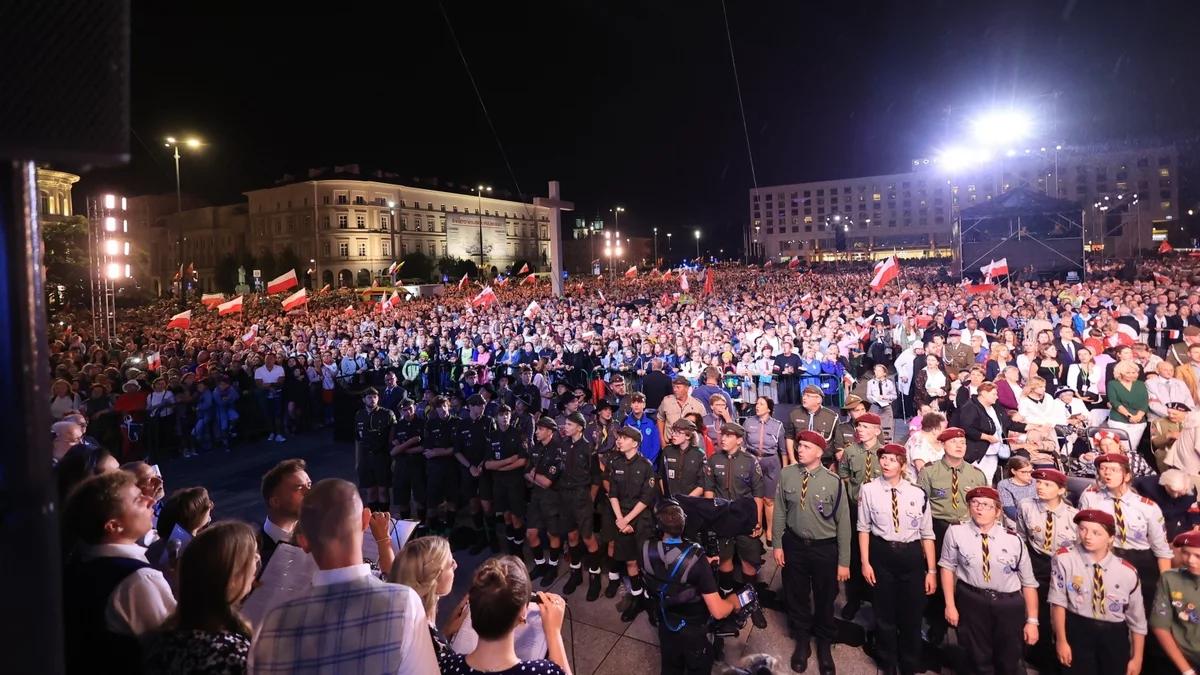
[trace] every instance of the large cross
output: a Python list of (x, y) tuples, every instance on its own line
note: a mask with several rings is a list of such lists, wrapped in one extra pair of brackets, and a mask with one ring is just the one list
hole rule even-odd
[(554, 295), (560, 297), (563, 293), (561, 242), (561, 228), (560, 219), (562, 210), (571, 211), (574, 207), (573, 202), (561, 200), (558, 181), (548, 181), (548, 198), (534, 197), (534, 205), (550, 209), (549, 237), (550, 241), (551, 282)]

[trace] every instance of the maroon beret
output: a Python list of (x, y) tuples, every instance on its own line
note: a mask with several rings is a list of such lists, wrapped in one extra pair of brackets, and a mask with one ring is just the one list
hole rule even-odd
[(816, 446), (822, 450), (826, 449), (827, 443), (823, 436), (815, 431), (803, 430), (797, 434), (797, 441), (808, 442)]
[(1032, 477), (1036, 480), (1044, 480), (1053, 482), (1061, 487), (1065, 487), (1067, 483), (1067, 476), (1063, 473), (1055, 469), (1037, 469), (1032, 472)]
[(957, 438), (966, 438), (966, 435), (963, 429), (956, 427), (948, 427), (938, 436), (938, 440), (942, 442)]
[(998, 504), (1000, 503), (1000, 496), (998, 491), (991, 487), (982, 486), (971, 489), (966, 496), (967, 501), (979, 498), (984, 498), (991, 499)]
[(864, 413), (855, 420), (855, 425), (866, 424), (872, 424), (878, 426), (882, 425), (881, 419), (877, 414), (871, 413)]
[(1127, 471), (1130, 465), (1128, 456), (1120, 453), (1108, 453), (1106, 454), (1098, 455), (1094, 461), (1095, 466), (1098, 470), (1102, 463), (1116, 463), (1122, 465)]
[(903, 463), (907, 461), (906, 447), (895, 443), (888, 443), (877, 450), (877, 456), (881, 458), (885, 455), (892, 455), (896, 457)]
[(1083, 522), (1092, 522), (1101, 525), (1111, 534), (1115, 532), (1116, 523), (1113, 515), (1097, 509), (1086, 509), (1078, 512), (1074, 517), (1074, 521), (1077, 525)]
[(1200, 530), (1190, 530), (1179, 533), (1173, 540), (1172, 545), (1176, 547), (1200, 547)]

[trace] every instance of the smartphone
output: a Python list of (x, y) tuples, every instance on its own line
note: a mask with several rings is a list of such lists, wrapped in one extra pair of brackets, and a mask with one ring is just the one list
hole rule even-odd
[(753, 603), (756, 599), (756, 593), (753, 587), (747, 586), (737, 594), (739, 603), (739, 607), (746, 607)]

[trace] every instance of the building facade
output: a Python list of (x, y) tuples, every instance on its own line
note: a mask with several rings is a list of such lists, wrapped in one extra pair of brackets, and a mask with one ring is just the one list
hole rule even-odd
[(43, 218), (68, 218), (74, 215), (74, 209), (72, 201), (72, 187), (80, 180), (80, 176), (66, 172), (54, 170), (47, 167), (39, 167), (36, 171), (36, 179), (39, 215)]
[(247, 192), (249, 225), (247, 240), (250, 254), (258, 256), (269, 250), (275, 255), (288, 248), (312, 266), (312, 286), (369, 286), (374, 278), (385, 275), (390, 264), (411, 252), (422, 253), (435, 262), (445, 256), (472, 260), (499, 271), (519, 260), (527, 260), (533, 269), (549, 267), (549, 209), (518, 201), (399, 184), (380, 174), (363, 178), (356, 167), (341, 167), (337, 172), (311, 171), (308, 179)]
[(954, 222), (959, 208), (967, 208), (1021, 185), (1081, 204), (1089, 248), (1122, 257), (1155, 247), (1166, 234), (1166, 226), (1179, 218), (1178, 151), (1171, 145), (1119, 149), (1107, 147), (1049, 148), (1012, 152), (973, 168), (954, 170), (931, 159), (913, 160), (910, 172), (765, 187), (749, 190), (748, 240), (752, 259), (786, 259), (797, 255), (809, 259), (880, 258), (894, 253), (902, 257), (939, 257), (952, 255)]

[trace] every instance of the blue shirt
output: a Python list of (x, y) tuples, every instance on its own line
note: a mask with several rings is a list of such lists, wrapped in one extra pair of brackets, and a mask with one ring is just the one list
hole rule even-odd
[(639, 421), (631, 412), (624, 421), (624, 425), (638, 429), (643, 436), (638, 450), (650, 461), (652, 465), (657, 466), (657, 458), (661, 451), (661, 443), (658, 437), (658, 432), (656, 424), (650, 416), (644, 414)]

